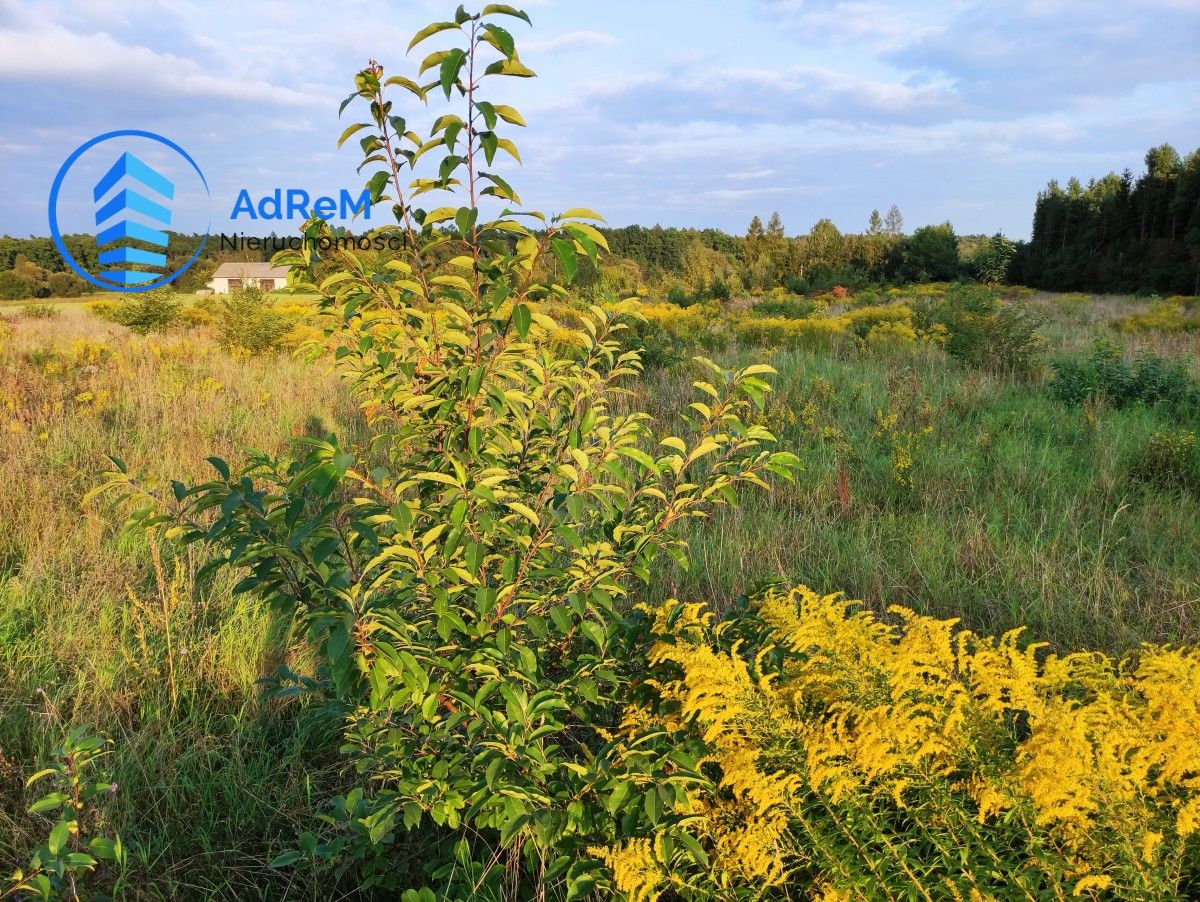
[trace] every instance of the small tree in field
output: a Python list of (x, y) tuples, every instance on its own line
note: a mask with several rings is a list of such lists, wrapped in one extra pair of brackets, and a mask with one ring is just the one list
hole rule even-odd
[(990, 238), (982, 239), (973, 256), (972, 263), (979, 280), (989, 285), (999, 284), (1006, 281), (1011, 262), (1016, 252), (1016, 245), (999, 232)]
[[(367, 233), (397, 239), (404, 249), (385, 258), (339, 246), (321, 261), (325, 223), (309, 222), (303, 251), (280, 254), (275, 262), (293, 266), (293, 283), (323, 296), (337, 366), (372, 427), (373, 446), (361, 455), (329, 439), (309, 442), (297, 459), (256, 458), (239, 473), (214, 458), (218, 479), (191, 488), (176, 484), (164, 514), (150, 517), (184, 542), (211, 542), (221, 564), (246, 572), (237, 588), (292, 611), (324, 663), (319, 677), (293, 680), (329, 698), (343, 714), (343, 744), (362, 777), (356, 789), (334, 801), (329, 827), (275, 861), (278, 866), (315, 855), (358, 868), (364, 888), (438, 892), (438, 899), (586, 894), (603, 879), (603, 866), (585, 849), (609, 844), (661, 809), (661, 786), (640, 787), (626, 778), (609, 742), (636, 671), (627, 647), (627, 594), (667, 555), (686, 563), (679, 526), (735, 499), (738, 488), (793, 469), (793, 455), (764, 450), (771, 433), (744, 421), (769, 390), (766, 365), (730, 373), (700, 358), (701, 376), (681, 436), (653, 434), (647, 414), (614, 412), (612, 399), (641, 369), (636, 353), (621, 350), (619, 317), (603, 307), (577, 308), (574, 331), (548, 316), (548, 303), (569, 301), (566, 290), (546, 277), (553, 270), (569, 284), (583, 255), (594, 260), (606, 247), (592, 211), (575, 207), (552, 217), (520, 209), (517, 191), (494, 167), (502, 157), (520, 158), (510, 133), (525, 123), (518, 110), (484, 97), (496, 78), (531, 77), (504, 22), (529, 20), (521, 10), (493, 4), (420, 30), (409, 49), (437, 36), (455, 39), (419, 64), (429, 83), (386, 72), (375, 62), (357, 74), (347, 102), (367, 112), (340, 137), (359, 141), (372, 204), (390, 211), (395, 222)], [(450, 101), (426, 139), (393, 106), (396, 91), (419, 101)], [(318, 262), (334, 272), (316, 285), (304, 280)]]

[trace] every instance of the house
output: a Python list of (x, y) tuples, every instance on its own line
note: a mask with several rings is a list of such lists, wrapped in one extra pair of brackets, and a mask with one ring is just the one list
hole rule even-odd
[(275, 267), (265, 262), (227, 262), (219, 265), (211, 280), (207, 284), (209, 289), (218, 294), (225, 294), (245, 288), (256, 287), (264, 291), (269, 291), (286, 286), (288, 267)]

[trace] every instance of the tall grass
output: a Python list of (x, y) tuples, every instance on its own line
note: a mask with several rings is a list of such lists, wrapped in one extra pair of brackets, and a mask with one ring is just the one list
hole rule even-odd
[(73, 306), (53, 321), (10, 320), (0, 357), (0, 444), (6, 464), (5, 488), (0, 495), (0, 867), (6, 874), (23, 862), (43, 825), (24, 810), (23, 774), (57, 742), (63, 724), (81, 722), (99, 726), (117, 741), (113, 776), (119, 787), (106, 812), (131, 852), (117, 889), (134, 896), (255, 898), (278, 897), (282, 879), (264, 866), (274, 847), (295, 837), (297, 822), (310, 816), (315, 786), (336, 779), (337, 763), (310, 734), (321, 727), (262, 697), (257, 681), (281, 663), (304, 669), (290, 649), (289, 628), (246, 599), (231, 600), (228, 583), (196, 584), (197, 560), (164, 560), (144, 537), (121, 532), (122, 513), (80, 504), (110, 454), (152, 482), (202, 478), (211, 453), (239, 456), (245, 446), (277, 451), (289, 437), (333, 429), (353, 435), (357, 420), (324, 370), (283, 357), (248, 358), (225, 354), (204, 336), (136, 337)]

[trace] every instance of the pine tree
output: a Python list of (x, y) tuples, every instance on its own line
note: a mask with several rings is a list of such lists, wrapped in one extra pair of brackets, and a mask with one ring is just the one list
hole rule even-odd
[(867, 234), (873, 236), (881, 234), (883, 228), (883, 224), (878, 209), (873, 209), (870, 215)]

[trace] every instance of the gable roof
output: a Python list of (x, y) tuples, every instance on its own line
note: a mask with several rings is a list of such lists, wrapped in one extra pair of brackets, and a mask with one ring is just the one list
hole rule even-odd
[(285, 279), (289, 271), (288, 267), (274, 267), (268, 262), (222, 262), (213, 275), (213, 278), (250, 278), (257, 279), (264, 278)]

